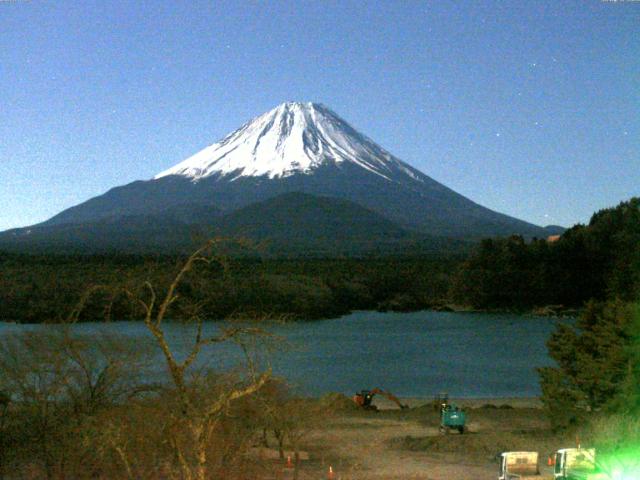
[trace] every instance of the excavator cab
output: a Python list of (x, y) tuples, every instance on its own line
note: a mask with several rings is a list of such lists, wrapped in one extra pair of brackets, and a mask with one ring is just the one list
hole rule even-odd
[(353, 398), (355, 403), (362, 407), (366, 409), (370, 409), (374, 408), (372, 402), (374, 394), (369, 390), (362, 390), (356, 393)]

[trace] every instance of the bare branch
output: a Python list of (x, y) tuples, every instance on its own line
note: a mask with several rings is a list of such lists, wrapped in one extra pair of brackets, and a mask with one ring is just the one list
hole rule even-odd
[(86, 290), (85, 290), (83, 294), (76, 305), (71, 311), (68, 316), (66, 320), (67, 323), (76, 323), (86, 304), (89, 300), (96, 292), (103, 291), (107, 292), (111, 291), (108, 286), (102, 285), (93, 285)]
[(159, 326), (163, 319), (169, 306), (176, 300), (175, 290), (181, 282), (184, 275), (190, 271), (193, 267), (194, 263), (201, 261), (206, 263), (210, 263), (210, 259), (202, 255), (205, 252), (210, 251), (215, 241), (211, 240), (197, 250), (189, 257), (172, 282), (162, 303), (156, 317), (156, 325)]
[(151, 319), (156, 300), (156, 295), (155, 290), (152, 285), (149, 281), (145, 281), (144, 285), (145, 285), (150, 292), (151, 298), (149, 303), (147, 306), (141, 299), (141, 303), (145, 306), (146, 314), (145, 319), (145, 323), (151, 323)]
[(246, 387), (222, 394), (217, 401), (210, 405), (206, 410), (206, 416), (210, 418), (218, 414), (233, 401), (256, 392), (262, 388), (271, 376), (271, 368), (265, 372), (255, 381)]
[[(252, 337), (269, 337), (269, 333), (260, 328), (239, 325), (222, 328), (212, 335), (206, 335), (203, 331), (203, 319), (199, 314), (202, 305), (194, 304), (190, 320), (196, 322), (195, 337), (188, 355), (181, 362), (176, 359), (162, 327), (162, 323), (171, 305), (178, 300), (179, 296), (177, 292), (186, 275), (199, 263), (211, 264), (216, 263), (222, 267), (224, 275), (229, 271), (229, 263), (225, 257), (213, 255), (212, 248), (226, 239), (214, 239), (207, 242), (187, 258), (172, 280), (158, 307), (156, 309), (157, 294), (150, 282), (145, 282), (145, 287), (150, 291), (150, 299), (146, 302), (126, 290), (128, 296), (137, 300), (145, 311), (145, 325), (153, 336), (163, 353), (170, 376), (176, 389), (180, 410), (175, 411), (176, 419), (182, 422), (194, 443), (196, 465), (192, 465), (191, 459), (185, 458), (181, 441), (178, 437), (172, 436), (172, 446), (182, 470), (183, 478), (205, 479), (207, 467), (207, 450), (212, 433), (220, 420), (220, 415), (233, 401), (256, 392), (262, 388), (271, 376), (271, 369), (258, 376), (248, 350)], [(250, 367), (250, 384), (242, 386), (227, 386), (215, 399), (203, 398), (196, 391), (192, 390), (192, 384), (186, 376), (186, 371), (196, 360), (204, 347), (231, 341), (236, 341), (243, 351)], [(249, 242), (237, 242), (244, 246)]]
[(183, 474), (183, 478), (187, 480), (191, 480), (193, 478), (190, 467), (182, 452), (182, 448), (179, 445), (177, 440), (172, 436), (171, 442), (173, 449), (176, 454)]
[(150, 299), (149, 303), (146, 302), (133, 292), (127, 288), (122, 289), (123, 292), (128, 298), (133, 300), (137, 303), (142, 307), (145, 314), (144, 321), (146, 325), (150, 324), (152, 320), (153, 310), (155, 303), (156, 299), (156, 295), (155, 290), (152, 285), (149, 281), (145, 281), (144, 285), (150, 293)]

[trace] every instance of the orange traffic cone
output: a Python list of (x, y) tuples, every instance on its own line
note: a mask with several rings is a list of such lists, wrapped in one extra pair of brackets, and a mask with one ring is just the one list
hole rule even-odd
[(288, 456), (287, 459), (285, 466), (285, 468), (294, 468), (294, 466), (291, 459), (291, 456)]
[(548, 466), (552, 466), (554, 465), (554, 461), (552, 456), (550, 455), (548, 458)]
[(326, 477), (330, 480), (331, 480), (335, 479), (335, 475), (333, 470), (332, 467), (333, 466), (329, 466), (328, 477)]

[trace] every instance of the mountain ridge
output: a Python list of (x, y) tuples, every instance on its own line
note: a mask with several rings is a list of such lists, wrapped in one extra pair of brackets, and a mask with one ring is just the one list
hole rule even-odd
[(176, 215), (183, 207), (171, 207), (161, 213), (103, 218), (93, 223), (86, 223), (39, 226), (26, 230), (16, 229), (0, 233), (0, 250), (41, 252), (50, 251), (69, 253), (103, 253), (116, 252), (144, 254), (151, 253), (189, 252), (198, 247), (203, 238), (218, 237), (245, 238), (262, 244), (254, 253), (280, 257), (312, 257), (337, 255), (356, 256), (370, 255), (375, 253), (399, 255), (416, 254), (430, 254), (441, 252), (459, 253), (468, 249), (469, 244), (417, 234), (405, 230), (379, 214), (347, 200), (290, 192), (223, 214), (213, 207), (198, 206), (199, 215), (187, 221)]
[(173, 221), (197, 217), (212, 208), (223, 216), (253, 204), (293, 192), (345, 200), (372, 211), (405, 230), (423, 235), (476, 240), (485, 237), (518, 234), (528, 237), (544, 237), (548, 234), (546, 229), (483, 207), (400, 160), (352, 127), (335, 113), (321, 104), (292, 102), (283, 104), (251, 120), (224, 138), (150, 179), (112, 188), (105, 193), (63, 211), (42, 223), (22, 230), (69, 225), (95, 224), (106, 219), (113, 221), (139, 216), (163, 216), (174, 207)]

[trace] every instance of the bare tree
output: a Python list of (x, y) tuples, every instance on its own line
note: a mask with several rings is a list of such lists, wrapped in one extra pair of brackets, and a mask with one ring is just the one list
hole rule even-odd
[(78, 457), (81, 453), (76, 441), (74, 431), (79, 431), (88, 418), (145, 390), (135, 377), (135, 373), (143, 370), (141, 363), (146, 351), (139, 341), (134, 345), (121, 336), (113, 335), (86, 336), (73, 334), (67, 325), (48, 328), (8, 335), (0, 340), (0, 388), (14, 404), (12, 411), (15, 440), (26, 448), (24, 458), (41, 462), (45, 477), (63, 476), (70, 456)]
[[(181, 445), (181, 436), (175, 436), (172, 440), (177, 459), (180, 465), (184, 478), (202, 480), (212, 477), (208, 467), (208, 453), (214, 432), (224, 413), (232, 402), (257, 392), (267, 381), (272, 373), (269, 369), (261, 373), (257, 372), (248, 346), (255, 337), (263, 337), (268, 335), (266, 331), (260, 328), (232, 323), (219, 327), (216, 333), (207, 335), (203, 331), (203, 316), (199, 314), (198, 305), (192, 305), (191, 322), (194, 326), (191, 345), (186, 355), (180, 360), (168, 342), (164, 323), (169, 309), (179, 299), (178, 288), (187, 276), (199, 264), (209, 265), (215, 263), (226, 269), (227, 263), (224, 258), (216, 254), (215, 249), (225, 240), (215, 239), (208, 242), (188, 257), (171, 282), (165, 294), (159, 297), (153, 285), (147, 281), (144, 285), (147, 295), (139, 295), (129, 292), (130, 297), (136, 300), (145, 312), (144, 323), (162, 352), (170, 378), (175, 388), (178, 400), (174, 414), (185, 426), (191, 446)], [(201, 395), (195, 385), (189, 371), (205, 348), (225, 343), (234, 342), (240, 346), (245, 355), (249, 369), (249, 375), (246, 381), (219, 390), (211, 397)], [(193, 462), (188, 459), (187, 450), (192, 450)]]
[(254, 407), (257, 411), (255, 415), (259, 420), (262, 431), (262, 445), (269, 448), (269, 433), (273, 434), (280, 461), (284, 460), (286, 456), (285, 448), (292, 451), (294, 468), (294, 479), (298, 479), (303, 439), (324, 424), (330, 411), (327, 407), (317, 400), (293, 396), (287, 384), (284, 379), (272, 378), (258, 396)]
[[(115, 289), (97, 285), (87, 290), (63, 326), (50, 326), (0, 338), (0, 391), (7, 391), (7, 399), (12, 401), (21, 446), (11, 445), (21, 468), (39, 477), (110, 478), (176, 478), (199, 480), (215, 477), (217, 470), (238, 461), (237, 452), (251, 441), (258, 424), (251, 419), (235, 418), (231, 406), (259, 391), (272, 375), (270, 369), (258, 370), (257, 346), (276, 338), (256, 324), (256, 318), (241, 318), (214, 325), (205, 325), (201, 313), (203, 301), (179, 299), (181, 288), (198, 287), (198, 292), (204, 291), (208, 278), (195, 270), (197, 266), (227, 269), (226, 258), (216, 254), (222, 240), (211, 240), (188, 257), (163, 288), (146, 281), (137, 291), (127, 287)], [(74, 325), (94, 293), (109, 303), (120, 295), (126, 295), (144, 313), (143, 322), (150, 335), (149, 344), (158, 347), (170, 381), (157, 386), (146, 382), (150, 362), (159, 357), (156, 348), (141, 348), (140, 339), (97, 334), (79, 335)], [(228, 370), (224, 361), (203, 366), (204, 353), (231, 342), (236, 345), (244, 358), (243, 374)], [(188, 322), (187, 351), (170, 343), (167, 326), (168, 317), (177, 313)]]

